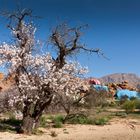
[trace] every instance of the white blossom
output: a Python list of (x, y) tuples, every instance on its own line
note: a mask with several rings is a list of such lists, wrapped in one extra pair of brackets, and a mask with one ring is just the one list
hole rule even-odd
[[(55, 96), (58, 94), (64, 95), (74, 100), (77, 100), (80, 96), (79, 92), (81, 91), (79, 90), (88, 90), (89, 86), (89, 84), (79, 77), (87, 72), (87, 68), (82, 68), (79, 63), (70, 61), (66, 63), (62, 69), (57, 70), (51, 55), (48, 53), (41, 55), (32, 54), (31, 50), (29, 49), (34, 45), (35, 45), (34, 37), (35, 31), (36, 29), (30, 24), (25, 24), (23, 21), (22, 26), (22, 30), (20, 31), (13, 30), (12, 34), (16, 37), (19, 33), (22, 38), (17, 41), (15, 45), (11, 45), (4, 43), (0, 45), (0, 65), (5, 64), (9, 64), (9, 73), (12, 74), (18, 74), (19, 81), (18, 86), (19, 87), (21, 91), (18, 96), (15, 97), (10, 99), (9, 103), (12, 107), (14, 103), (19, 101), (23, 103), (24, 106), (24, 101), (27, 100), (30, 102), (36, 103), (36, 101), (40, 99), (42, 94), (46, 94), (41, 90), (43, 85), (49, 85), (49, 87), (52, 91), (52, 92)], [(24, 67), (25, 71), (20, 73), (16, 73), (19, 69), (20, 67)], [(26, 41), (24, 48), (23, 48), (21, 44), (25, 42), (24, 38), (26, 38), (27, 43)]]

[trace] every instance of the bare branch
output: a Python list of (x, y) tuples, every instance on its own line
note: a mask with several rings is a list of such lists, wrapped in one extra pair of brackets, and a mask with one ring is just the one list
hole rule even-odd
[(72, 55), (80, 51), (83, 51), (91, 53), (89, 54), (95, 53), (100, 56), (101, 56), (106, 59), (109, 60), (100, 49), (90, 48), (86, 48), (85, 45), (81, 44), (80, 42), (81, 34), (81, 30), (89, 25), (85, 25), (72, 28), (68, 27), (68, 25), (64, 23), (57, 26), (56, 27), (53, 31), (51, 37), (50, 35), (51, 43), (57, 48), (58, 54), (58, 55), (55, 61), (56, 62), (56, 66), (60, 68), (61, 66), (62, 68), (65, 63), (65, 60), (67, 56)]

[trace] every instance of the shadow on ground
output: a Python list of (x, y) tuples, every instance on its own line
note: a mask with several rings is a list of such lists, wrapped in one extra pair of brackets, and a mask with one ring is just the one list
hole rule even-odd
[(21, 120), (11, 119), (5, 119), (1, 120), (0, 118), (0, 132), (11, 131), (16, 132), (20, 126), (22, 122)]

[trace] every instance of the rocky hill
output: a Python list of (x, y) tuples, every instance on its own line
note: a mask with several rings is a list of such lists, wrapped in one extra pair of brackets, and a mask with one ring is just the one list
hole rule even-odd
[(117, 73), (109, 75), (99, 78), (100, 81), (106, 84), (109, 83), (120, 83), (124, 81), (126, 81), (131, 85), (135, 87), (136, 87), (140, 86), (140, 77), (138, 75), (130, 73)]
[(9, 89), (14, 83), (13, 77), (11, 76), (10, 76), (6, 78), (5, 79), (5, 75), (1, 72), (0, 73), (0, 91), (4, 91)]

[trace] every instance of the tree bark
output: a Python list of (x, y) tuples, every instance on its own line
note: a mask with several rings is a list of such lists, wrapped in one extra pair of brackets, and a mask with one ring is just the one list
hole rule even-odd
[(32, 109), (33, 111), (33, 107), (31, 103), (26, 102), (26, 104), (23, 110), (23, 117), (21, 126), (19, 130), (19, 133), (31, 134), (35, 128), (36, 129), (39, 125), (39, 121), (41, 114), (42, 113), (34, 115), (33, 116)]
[[(24, 107), (23, 114), (23, 121), (19, 131), (21, 133), (30, 134), (34, 131), (33, 130), (38, 128), (40, 123), (40, 118), (42, 114), (46, 107), (50, 105), (52, 98), (52, 96), (51, 96), (48, 101), (46, 101), (42, 103), (42, 100), (36, 103), (37, 104), (33, 107), (32, 104), (31, 104), (27, 102), (26, 101), (26, 106)], [(33, 109), (33, 113), (31, 110)]]
[(21, 127), (19, 131), (20, 133), (31, 134), (32, 133), (34, 129), (36, 129), (39, 123), (39, 119), (36, 120), (36, 119), (28, 115), (28, 116), (23, 117), (23, 121)]

